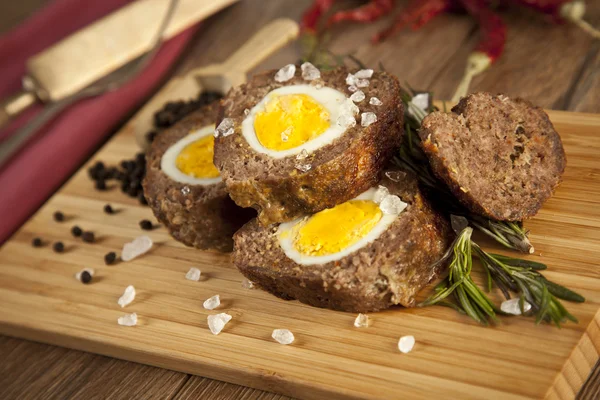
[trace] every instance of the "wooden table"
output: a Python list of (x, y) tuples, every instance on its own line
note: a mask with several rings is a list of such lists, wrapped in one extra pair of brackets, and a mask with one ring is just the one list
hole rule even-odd
[[(283, 396), (213, 380), (96, 355), (8, 337), (0, 336), (0, 399), (54, 398), (59, 399), (75, 398), (214, 399), (283, 399)], [(538, 16), (522, 12), (505, 13), (508, 24), (508, 41), (504, 55), (492, 69), (474, 81), (471, 89), (506, 93), (512, 96), (520, 95), (545, 108), (600, 113), (600, 41), (593, 41), (575, 27), (560, 27), (544, 23)], [(418, 32), (407, 31), (376, 47), (370, 46), (369, 37), (388, 23), (390, 18), (368, 26), (341, 26), (334, 29), (330, 49), (340, 54), (352, 52), (360, 59), (370, 63), (381, 61), (386, 68), (416, 88), (432, 90), (438, 98), (450, 98), (462, 74), (466, 57), (478, 40), (477, 27), (471, 19), (461, 15), (441, 16)], [(221, 60), (235, 49), (260, 26), (276, 17), (284, 16), (298, 19), (311, 0), (245, 0), (215, 16), (205, 23), (174, 73), (178, 74), (197, 66)], [(18, 23), (49, 0), (23, 0), (0, 3), (0, 34)], [(579, 394), (580, 399), (594, 399), (600, 397), (600, 365), (597, 365)], [(292, 44), (262, 64), (259, 69), (274, 68), (298, 58), (298, 48)], [(596, 26), (600, 26), (600, 2), (589, 1), (586, 19)], [(349, 6), (361, 3), (357, 1), (344, 1)]]

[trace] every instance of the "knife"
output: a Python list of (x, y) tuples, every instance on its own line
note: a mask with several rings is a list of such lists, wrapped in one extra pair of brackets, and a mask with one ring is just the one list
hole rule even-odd
[[(10, 120), (38, 101), (50, 104), (60, 104), (60, 101), (72, 96), (100, 79), (133, 61), (151, 49), (153, 39), (169, 6), (170, 0), (137, 0), (86, 27), (31, 58), (27, 62), (27, 74), (23, 79), (23, 90), (0, 103), (0, 128), (7, 124)], [(199, 21), (204, 19), (238, 0), (180, 0), (163, 34), (163, 40), (172, 37)]]

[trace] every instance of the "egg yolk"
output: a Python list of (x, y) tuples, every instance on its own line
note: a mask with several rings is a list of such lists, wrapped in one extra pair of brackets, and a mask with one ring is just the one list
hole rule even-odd
[(214, 139), (213, 135), (208, 135), (188, 145), (179, 153), (176, 159), (176, 167), (184, 174), (197, 178), (214, 178), (219, 176), (219, 172), (213, 163), (214, 145)]
[(316, 213), (305, 222), (296, 226), (293, 233), (293, 246), (300, 253), (311, 256), (321, 256), (336, 253), (357, 242), (368, 234), (382, 218), (382, 212), (376, 203), (366, 200), (352, 200)]
[(255, 116), (254, 127), (259, 142), (267, 149), (280, 151), (297, 147), (317, 137), (326, 131), (330, 125), (330, 115), (326, 108), (307, 94), (290, 94), (277, 96), (270, 99), (265, 106), (265, 110), (260, 112)]

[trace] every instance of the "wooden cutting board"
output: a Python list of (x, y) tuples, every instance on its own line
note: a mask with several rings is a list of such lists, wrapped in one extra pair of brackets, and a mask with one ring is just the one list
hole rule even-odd
[[(399, 307), (370, 315), (371, 327), (359, 329), (352, 326), (356, 315), (314, 308), (292, 301), (283, 301), (261, 291), (241, 288), (242, 277), (224, 255), (187, 248), (170, 238), (163, 227), (148, 233), (156, 243), (151, 252), (131, 262), (105, 267), (102, 256), (109, 251), (120, 251), (124, 243), (143, 233), (137, 223), (152, 216), (150, 209), (123, 195), (117, 188), (106, 192), (95, 191), (85, 169), (99, 159), (113, 165), (137, 152), (130, 123), (40, 209), (0, 251), (0, 333), (96, 353), (310, 399), (353, 397), (378, 399), (385, 398), (574, 398), (600, 354), (600, 116), (550, 111), (551, 118), (562, 136), (568, 157), (568, 166), (562, 186), (535, 219), (527, 222), (537, 252), (529, 258), (549, 264), (548, 277), (581, 293), (588, 299), (584, 304), (566, 304), (580, 322), (566, 325), (561, 329), (546, 325), (535, 326), (531, 318), (502, 318), (501, 326), (483, 327), (449, 309), (438, 307), (404, 309)], [(234, 317), (218, 337), (208, 331), (206, 316), (213, 313), (203, 309), (203, 300), (219, 293), (223, 302), (219, 310)], [(290, 346), (279, 345), (270, 338), (273, 328), (290, 328), (297, 340)], [(88, 244), (70, 237), (70, 228), (76, 224), (97, 234), (97, 243)], [(68, 249), (63, 255), (52, 252), (51, 245), (34, 249), (30, 243), (37, 235), (50, 242), (62, 240)], [(116, 301), (130, 283), (139, 292), (134, 302), (122, 310)], [(401, 354), (397, 348), (398, 337), (414, 334), (417, 344), (410, 354)], [(74, 274), (86, 266), (97, 270), (93, 283), (85, 286), (74, 279)], [(116, 321), (125, 311), (139, 314), (138, 327), (119, 327)], [(203, 278), (199, 283), (183, 279), (190, 267), (200, 267)], [(64, 223), (53, 222), (52, 214), (59, 209), (68, 216)], [(102, 210), (107, 202), (120, 211), (114, 215), (105, 215)]]

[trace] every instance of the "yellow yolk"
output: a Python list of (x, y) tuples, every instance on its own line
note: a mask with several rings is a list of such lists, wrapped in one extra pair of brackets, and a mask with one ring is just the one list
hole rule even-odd
[(317, 137), (326, 131), (330, 125), (330, 115), (326, 108), (307, 94), (288, 94), (274, 97), (267, 102), (264, 111), (257, 113), (254, 122), (254, 128), (259, 142), (267, 149), (279, 151), (297, 147)]
[(213, 135), (208, 135), (186, 146), (178, 155), (175, 162), (178, 169), (185, 174), (197, 178), (214, 178), (219, 176), (219, 173), (213, 163), (214, 145), (214, 139)]
[(301, 223), (294, 228), (293, 237), (293, 246), (300, 253), (312, 256), (321, 256), (336, 253), (355, 243), (368, 234), (382, 218), (382, 212), (376, 203), (366, 200), (352, 200), (319, 212), (308, 219), (305, 223)]

